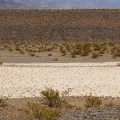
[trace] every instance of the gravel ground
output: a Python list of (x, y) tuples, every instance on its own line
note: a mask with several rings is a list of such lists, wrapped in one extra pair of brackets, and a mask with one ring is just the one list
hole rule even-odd
[(82, 110), (84, 111), (77, 109), (71, 110), (73, 111), (68, 114), (64, 115), (60, 118), (58, 119), (61, 120), (105, 120), (105, 119), (109, 120), (107, 119), (112, 120), (120, 120), (120, 108), (111, 108), (113, 109), (107, 108), (108, 109), (103, 109), (89, 110)]
[[(74, 109), (70, 111), (72, 112), (69, 112), (61, 116), (58, 120), (120, 120), (120, 108), (108, 108), (104, 109), (102, 108), (100, 109), (96, 109), (86, 110)], [(0, 120), (29, 120), (24, 113), (23, 109), (17, 109), (17, 110), (11, 107), (9, 109), (7, 108), (3, 109), (5, 110), (0, 110)], [(3, 112), (3, 111), (7, 111), (8, 112)]]

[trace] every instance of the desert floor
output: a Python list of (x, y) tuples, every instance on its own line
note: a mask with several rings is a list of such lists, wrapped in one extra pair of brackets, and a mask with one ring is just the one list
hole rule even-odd
[[(60, 93), (67, 91), (66, 92), (68, 97), (65, 97), (65, 100), (68, 102), (69, 106), (68, 111), (67, 113), (62, 115), (60, 119), (61, 120), (75, 120), (75, 119), (79, 120), (82, 118), (89, 120), (101, 118), (101, 119), (110, 118), (117, 120), (120, 118), (119, 114), (120, 110), (119, 108), (120, 106), (120, 79), (119, 81), (120, 75), (120, 66), (119, 62), (103, 62), (99, 63), (35, 63), (23, 63), (3, 63), (0, 67), (0, 81), (1, 79), (0, 86), (0, 92), (1, 96), (7, 96), (9, 99), (5, 102), (7, 103), (7, 107), (3, 108), (1, 108), (0, 115), (0, 119), (3, 120), (26, 120), (28, 119), (24, 111), (28, 102), (38, 102), (42, 101), (39, 93), (47, 87), (51, 87), (60, 91)], [(86, 97), (91, 94), (94, 96), (101, 96), (103, 104), (98, 109), (88, 110), (84, 109), (85, 107), (85, 103)], [(80, 110), (82, 109), (83, 111)]]

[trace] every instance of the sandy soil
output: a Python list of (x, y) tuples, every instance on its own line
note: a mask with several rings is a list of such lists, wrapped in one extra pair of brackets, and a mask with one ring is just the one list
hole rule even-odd
[(79, 96), (88, 95), (92, 92), (92, 95), (101, 96), (105, 96), (120, 97), (120, 79), (119, 81), (120, 75), (120, 67), (117, 65), (120, 63), (114, 62), (108, 62), (106, 63), (54, 63), (24, 64), (9, 64), (3, 64), (0, 68), (0, 74), (1, 72), (0, 78), (1, 82), (0, 83), (0, 94), (6, 96), (10, 95), (12, 97), (11, 98), (32, 97), (34, 93), (34, 95), (39, 96), (41, 90), (45, 89), (45, 87), (52, 87), (53, 89), (57, 89), (61, 92), (67, 90), (71, 93), (68, 94), (71, 96)]
[[(79, 56), (76, 56), (76, 58), (72, 58), (69, 54), (65, 56), (61, 56), (61, 53), (57, 51), (57, 52), (52, 51), (50, 52), (41, 52), (39, 55), (38, 53), (39, 57), (32, 57), (26, 54), (25, 55), (21, 55), (20, 53), (15, 51), (11, 52), (6, 51), (4, 50), (5, 51), (0, 51), (0, 61), (2, 61), (4, 63), (72, 63), (87, 62), (85, 63), (90, 62), (118, 62), (120, 61), (120, 57), (116, 57), (115, 60), (111, 55), (107, 54), (104, 55), (100, 57), (96, 58), (95, 59), (91, 58), (91, 55), (83, 57)], [(49, 53), (53, 54), (51, 55), (53, 56), (48, 56)], [(57, 58), (57, 61), (54, 60)]]

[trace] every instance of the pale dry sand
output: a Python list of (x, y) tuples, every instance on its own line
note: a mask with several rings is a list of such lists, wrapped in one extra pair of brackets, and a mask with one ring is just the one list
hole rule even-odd
[(51, 63), (21, 64), (12, 64), (8, 63), (3, 64), (0, 68), (0, 95), (8, 96), (9, 94), (12, 98), (31, 97), (32, 97), (34, 93), (36, 96), (40, 95), (40, 91), (45, 89), (45, 87), (52, 87), (53, 89), (57, 89), (61, 92), (68, 90), (70, 91), (69, 96), (75, 95), (73, 96), (89, 95), (91, 93), (93, 94), (91, 95), (101, 96), (105, 96), (120, 97), (120, 66), (117, 65), (120, 63), (114, 62), (106, 62), (104, 63)]

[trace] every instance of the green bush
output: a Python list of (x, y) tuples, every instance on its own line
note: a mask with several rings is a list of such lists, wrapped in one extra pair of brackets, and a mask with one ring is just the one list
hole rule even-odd
[(54, 108), (50, 108), (43, 106), (39, 105), (41, 104), (35, 103), (28, 103), (27, 105), (27, 109), (25, 109), (25, 113), (30, 117), (28, 118), (35, 120), (35, 119), (40, 120), (56, 120), (60, 117), (61, 113), (60, 110)]

